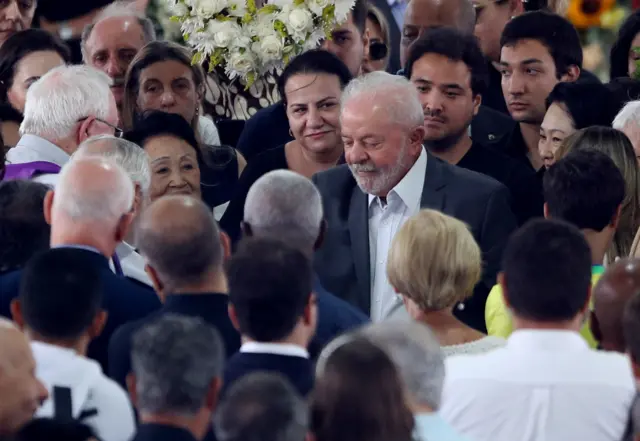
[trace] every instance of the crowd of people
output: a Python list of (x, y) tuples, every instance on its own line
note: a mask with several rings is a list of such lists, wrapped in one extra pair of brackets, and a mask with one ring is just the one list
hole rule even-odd
[[(211, 86), (224, 83), (217, 70), (193, 64), (191, 49), (159, 38), (140, 1), (117, 0), (65, 26), (46, 19), (56, 15), (44, 8), (36, 28), (33, 19), (45, 0), (0, 0), (0, 282), (0, 441), (561, 441), (639, 441), (640, 437), (640, 179), (640, 80), (635, 80), (640, 10), (627, 19), (611, 52), (611, 77), (607, 83), (582, 68), (582, 48), (577, 30), (550, 3), (519, 0), (444, 0), (356, 1), (348, 17), (320, 47), (297, 56), (273, 76), (276, 85), (268, 101), (260, 85), (242, 91), (254, 105), (247, 120), (219, 118), (221, 114), (242, 114), (242, 100), (223, 99)], [(77, 49), (62, 35), (72, 26)]]

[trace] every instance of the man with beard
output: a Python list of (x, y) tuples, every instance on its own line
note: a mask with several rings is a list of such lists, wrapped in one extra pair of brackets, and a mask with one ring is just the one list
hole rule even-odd
[(505, 242), (517, 225), (509, 203), (509, 191), (493, 178), (448, 164), (427, 152), (422, 145), (425, 134), (423, 109), (414, 86), (406, 78), (381, 72), (374, 72), (353, 80), (344, 91), (342, 99), (341, 127), (347, 165), (338, 166), (314, 176), (314, 180), (321, 193), (328, 227), (323, 245), (315, 254), (315, 266), (323, 287), (369, 313), (374, 321), (398, 316), (409, 319), (401, 301), (386, 278), (386, 258), (394, 235), (408, 218), (423, 208), (436, 209), (464, 221), (469, 226), (482, 251), (485, 264), (483, 279), (476, 287), (473, 296), (455, 309), (456, 316), (478, 330), (484, 331), (484, 306), (488, 290), (494, 284)]
[(486, 147), (469, 137), (469, 127), (474, 116), (478, 113), (488, 81), (486, 65), (482, 53), (475, 37), (460, 32), (452, 28), (440, 27), (426, 30), (421, 38), (412, 45), (408, 58), (405, 74), (416, 87), (424, 112), (424, 146), (435, 156), (451, 164), (487, 175), (503, 183), (511, 192), (511, 205), (520, 225), (530, 219), (543, 214), (542, 186), (534, 171), (521, 162)]
[(104, 72), (114, 81), (111, 89), (120, 112), (124, 95), (125, 75), (131, 61), (143, 46), (156, 39), (153, 23), (143, 15), (139, 13), (134, 4), (117, 2), (107, 7), (92, 24), (87, 26), (82, 35), (82, 42), (81, 46), (84, 63)]

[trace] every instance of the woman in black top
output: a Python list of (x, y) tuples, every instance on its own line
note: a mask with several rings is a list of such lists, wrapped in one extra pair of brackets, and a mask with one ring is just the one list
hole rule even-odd
[(278, 85), (287, 116), (293, 141), (265, 152), (252, 159), (241, 176), (234, 196), (220, 223), (222, 227), (235, 242), (240, 236), (240, 224), (243, 218), (244, 203), (248, 192), (253, 183), (263, 175), (275, 169), (289, 169), (309, 178), (316, 173), (326, 170), (336, 165), (342, 157), (343, 151), (340, 129), (340, 102), (342, 91), (352, 78), (347, 67), (334, 55), (324, 50), (312, 50), (297, 57), (287, 66), (279, 80)]
[(230, 199), (237, 174), (238, 165), (232, 148), (213, 146), (204, 146), (198, 143), (194, 132), (189, 123), (179, 115), (158, 111), (145, 112), (135, 124), (133, 130), (125, 133), (125, 138), (141, 146), (149, 156), (151, 175), (151, 183), (148, 197), (152, 201), (162, 196), (176, 194), (185, 194), (201, 199), (215, 210)]

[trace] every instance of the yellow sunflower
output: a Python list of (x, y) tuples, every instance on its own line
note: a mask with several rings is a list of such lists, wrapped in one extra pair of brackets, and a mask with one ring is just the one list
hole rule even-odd
[(601, 26), (601, 22), (602, 14), (612, 9), (615, 4), (615, 0), (571, 0), (567, 10), (567, 17), (577, 29), (581, 30)]

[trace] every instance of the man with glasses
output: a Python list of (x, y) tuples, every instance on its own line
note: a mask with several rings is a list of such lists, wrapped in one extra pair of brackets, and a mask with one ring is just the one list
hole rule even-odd
[(27, 94), (24, 116), (20, 129), (21, 138), (17, 145), (7, 153), (7, 171), (5, 179), (25, 178), (55, 186), (58, 172), (83, 141), (93, 136), (103, 134), (120, 136), (122, 132), (118, 127), (118, 113), (115, 101), (110, 89), (110, 80), (105, 74), (87, 66), (63, 66), (52, 70), (31, 86)]

